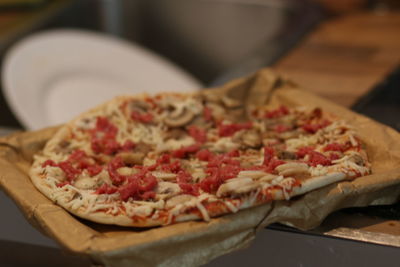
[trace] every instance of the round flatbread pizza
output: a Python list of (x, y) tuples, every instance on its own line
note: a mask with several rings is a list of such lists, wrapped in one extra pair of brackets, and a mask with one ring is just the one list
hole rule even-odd
[(215, 217), (273, 201), (286, 200), (336, 182), (370, 174), (370, 165), (362, 143), (352, 128), (345, 122), (319, 108), (277, 106), (245, 107), (241, 101), (208, 90), (192, 94), (165, 93), (151, 96), (147, 95), (118, 97), (81, 115), (63, 126), (48, 142), (40, 154), (36, 155), (30, 173), (31, 178), (36, 187), (51, 200), (77, 216), (100, 223), (126, 226), (147, 227), (172, 224), (177, 222), (201, 219), (207, 221)]

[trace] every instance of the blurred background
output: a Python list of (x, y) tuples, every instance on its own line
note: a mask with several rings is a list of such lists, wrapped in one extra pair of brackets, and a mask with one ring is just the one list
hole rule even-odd
[[(17, 42), (25, 37), (41, 31), (62, 28), (87, 30), (109, 34), (147, 48), (171, 61), (195, 77), (205, 86), (214, 86), (229, 80), (252, 72), (264, 66), (272, 65), (299, 42), (318, 23), (332, 16), (337, 16), (363, 9), (392, 7), (398, 5), (398, 1), (329, 0), (125, 0), (0, 0), (0, 60), (2, 61), (7, 50)], [(3, 95), (0, 95), (0, 125), (8, 127), (22, 127), (21, 123), (16, 119)]]

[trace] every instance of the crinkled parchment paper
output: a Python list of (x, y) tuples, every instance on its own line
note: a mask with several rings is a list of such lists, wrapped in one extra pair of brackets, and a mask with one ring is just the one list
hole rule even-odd
[(267, 103), (272, 105), (283, 104), (290, 106), (303, 105), (313, 107), (320, 107), (341, 117), (352, 124), (367, 147), (367, 152), (372, 164), (373, 174), (350, 181), (340, 182), (314, 191), (289, 201), (280, 201), (252, 208), (205, 222), (199, 221), (182, 223), (158, 228), (142, 229), (102, 225), (78, 219), (53, 203), (35, 189), (27, 174), (34, 154), (42, 149), (45, 143), (55, 132), (58, 128), (50, 128), (39, 131), (16, 134), (0, 139), (0, 186), (18, 205), (29, 222), (45, 234), (53, 238), (69, 251), (89, 256), (94, 262), (104, 264), (111, 267), (118, 266), (193, 266), (203, 264), (220, 255), (248, 246), (258, 230), (273, 222), (279, 222), (302, 229), (310, 229), (318, 226), (330, 212), (346, 207), (395, 203), (400, 197), (400, 134), (392, 129), (307, 92), (300, 90), (293, 84), (283, 79), (268, 69), (264, 69), (249, 77), (233, 81), (215, 90), (215, 94), (225, 95), (245, 102), (246, 108)]

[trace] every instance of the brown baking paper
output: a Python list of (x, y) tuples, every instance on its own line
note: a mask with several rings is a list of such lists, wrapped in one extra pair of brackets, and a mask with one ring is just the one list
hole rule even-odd
[(280, 201), (263, 205), (213, 219), (209, 222), (195, 221), (155, 228), (143, 229), (102, 225), (79, 219), (53, 203), (35, 189), (27, 174), (34, 154), (39, 151), (58, 128), (51, 128), (33, 132), (20, 133), (0, 139), (0, 185), (17, 204), (29, 222), (45, 234), (55, 239), (67, 250), (88, 256), (95, 262), (111, 267), (134, 266), (193, 266), (203, 264), (219, 256), (247, 246), (253, 239), (257, 230), (275, 222), (280, 222), (301, 229), (310, 229), (318, 226), (327, 215), (336, 210), (347, 207), (395, 203), (400, 197), (400, 135), (392, 129), (323, 99), (299, 89), (293, 84), (282, 79), (266, 68), (249, 77), (233, 81), (220, 88), (214, 90), (215, 95), (225, 95), (246, 103), (243, 115), (251, 107), (268, 103), (272, 105), (284, 104), (290, 106), (304, 105), (311, 107), (320, 107), (335, 114), (351, 123), (366, 146), (368, 155), (372, 164), (373, 174), (351, 181), (341, 182), (313, 191), (289, 201)]

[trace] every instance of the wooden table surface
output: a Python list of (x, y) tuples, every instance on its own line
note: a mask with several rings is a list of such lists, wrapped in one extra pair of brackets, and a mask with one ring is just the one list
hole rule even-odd
[(337, 103), (349, 107), (361, 96), (365, 94), (394, 69), (400, 62), (400, 11), (383, 12), (369, 11), (367, 12), (353, 13), (345, 16), (333, 18), (319, 25), (294, 49), (274, 66), (278, 71), (297, 83), (301, 87), (328, 98)]

